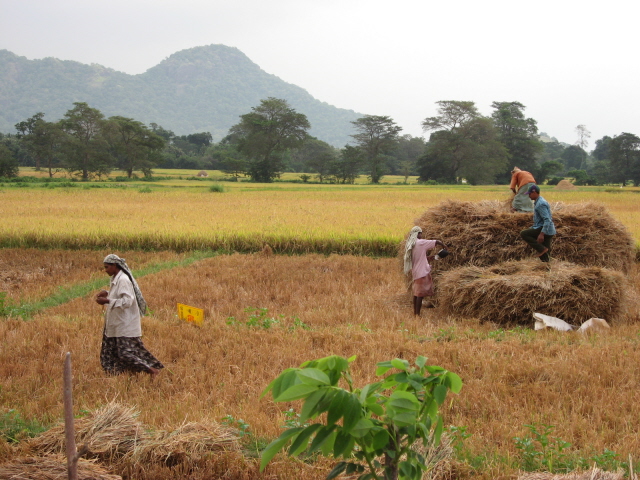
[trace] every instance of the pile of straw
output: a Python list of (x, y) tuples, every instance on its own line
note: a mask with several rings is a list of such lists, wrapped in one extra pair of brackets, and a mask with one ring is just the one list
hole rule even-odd
[[(86, 443), (88, 449), (87, 458), (98, 458), (104, 461), (112, 461), (131, 451), (137, 444), (148, 437), (142, 424), (136, 419), (137, 413), (134, 409), (114, 402), (110, 402), (87, 416), (75, 420), (76, 443), (79, 448)], [(64, 424), (60, 424), (29, 441), (28, 449), (43, 454), (65, 453), (65, 445)]]
[(443, 433), (439, 444), (435, 447), (433, 444), (425, 445), (421, 442), (413, 444), (411, 448), (424, 457), (424, 464), (427, 469), (422, 476), (422, 480), (442, 480), (451, 478), (452, 468), (451, 462), (454, 455), (451, 439), (446, 433)]
[(171, 432), (158, 432), (154, 438), (149, 438), (139, 444), (123, 459), (124, 463), (134, 466), (139, 465), (161, 464), (172, 467), (180, 464), (189, 467), (193, 466), (199, 461), (214, 454), (240, 450), (240, 444), (234, 430), (214, 422), (208, 423), (188, 423)]
[[(537, 472), (527, 473), (519, 476), (517, 480), (624, 480), (625, 478), (624, 472), (620, 470), (616, 472), (608, 472), (594, 467), (593, 469), (585, 471), (578, 471), (565, 474), (556, 474), (545, 472)], [(634, 474), (632, 480), (637, 480), (637, 475)]]
[(555, 188), (561, 190), (573, 190), (577, 188), (569, 181), (565, 179), (564, 179), (559, 182), (558, 183)]
[(436, 296), (440, 310), (445, 314), (479, 318), (483, 321), (532, 325), (533, 319), (532, 314), (536, 312), (560, 318), (570, 324), (578, 326), (588, 319), (594, 317), (603, 318), (610, 322), (618, 320), (626, 314), (630, 300), (627, 281), (622, 273), (596, 267), (585, 267), (563, 262), (554, 262), (547, 264), (536, 261), (508, 262), (491, 267), (483, 268), (473, 266), (461, 268), (444, 273), (439, 280), (439, 288)]
[[(496, 201), (474, 202), (452, 201), (448, 200), (426, 211), (415, 223), (423, 229), (423, 239), (440, 239), (446, 243), (451, 253), (447, 258), (435, 263), (434, 273), (459, 267), (473, 265), (481, 267), (493, 265), (506, 261), (528, 259), (536, 254), (520, 237), (521, 230), (532, 227), (532, 213), (510, 213), (505, 203)], [(611, 216), (603, 205), (593, 203), (571, 204), (556, 203), (551, 205), (557, 231), (552, 248), (552, 258), (581, 265), (601, 267), (630, 272), (634, 264), (635, 246), (633, 238), (623, 225)], [(404, 241), (400, 248), (400, 256), (404, 255)]]
[[(65, 457), (61, 455), (50, 455), (52, 456), (20, 458), (4, 464), (0, 465), (0, 479), (25, 480), (68, 480), (67, 461)], [(122, 480), (121, 476), (109, 474), (105, 469), (91, 461), (80, 459), (77, 466), (78, 480)]]

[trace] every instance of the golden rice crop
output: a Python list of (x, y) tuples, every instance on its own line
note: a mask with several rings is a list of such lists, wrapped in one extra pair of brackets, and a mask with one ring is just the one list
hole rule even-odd
[[(136, 249), (181, 251), (223, 248), (240, 251), (258, 251), (268, 242), (276, 252), (304, 253), (309, 252), (393, 255), (398, 244), (411, 226), (411, 221), (431, 206), (453, 197), (462, 200), (475, 201), (505, 198), (504, 187), (344, 186), (340, 185), (248, 184), (231, 184), (225, 194), (212, 194), (203, 186), (191, 188), (153, 188), (152, 193), (140, 194), (136, 188), (86, 189), (81, 187), (48, 189), (40, 188), (8, 188), (1, 191), (0, 214), (0, 246), (35, 247)], [(638, 196), (630, 191), (618, 194), (595, 190), (555, 191), (543, 192), (548, 201), (576, 202), (590, 200), (605, 203), (614, 216), (630, 229), (637, 242), (640, 237), (640, 213), (636, 206)]]
[[(276, 404), (269, 398), (259, 398), (260, 392), (283, 369), (300, 365), (303, 361), (332, 354), (358, 357), (352, 367), (356, 386), (376, 380), (374, 363), (398, 357), (412, 360), (418, 355), (459, 374), (465, 383), (461, 394), (448, 399), (442, 410), (447, 425), (465, 426), (472, 435), (465, 443), (471, 455), (489, 458), (480, 479), (515, 474), (514, 461), (519, 455), (512, 438), (526, 435), (528, 423), (555, 425), (553, 435), (569, 442), (585, 458), (609, 448), (623, 459), (640, 451), (636, 410), (640, 355), (637, 324), (615, 324), (609, 334), (587, 337), (556, 331), (535, 332), (526, 328), (509, 330), (489, 322), (481, 324), (469, 319), (452, 320), (433, 310), (424, 310), (422, 318), (413, 317), (394, 258), (376, 259), (365, 257), (308, 255), (297, 257), (258, 254), (221, 256), (144, 277), (139, 282), (154, 315), (143, 320), (144, 343), (167, 367), (155, 381), (144, 375), (106, 377), (98, 360), (103, 312), (90, 295), (42, 312), (29, 321), (10, 319), (0, 322), (0, 377), (2, 381), (2, 408), (16, 408), (23, 416), (51, 422), (61, 418), (62, 364), (65, 352), (71, 351), (74, 371), (74, 398), (76, 411), (93, 410), (113, 399), (140, 411), (139, 420), (153, 429), (171, 431), (186, 423), (209, 419), (220, 420), (227, 415), (247, 422), (255, 438), (272, 439), (281, 433), (287, 408), (300, 408), (299, 402)], [(332, 462), (302, 464), (279, 457), (262, 477), (236, 457), (225, 460), (239, 472), (237, 478), (296, 478), (307, 480), (324, 478)], [(205, 309), (205, 324), (199, 328), (176, 319), (176, 301)], [(179, 472), (150, 467), (141, 479), (179, 478)], [(246, 326), (251, 315), (276, 320), (267, 328)], [(96, 252), (76, 252), (95, 259)]]

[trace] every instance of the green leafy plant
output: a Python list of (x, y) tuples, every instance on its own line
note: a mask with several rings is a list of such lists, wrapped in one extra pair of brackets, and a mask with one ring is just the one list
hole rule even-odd
[[(356, 389), (353, 384), (349, 367), (356, 357), (347, 358), (331, 356), (304, 363), (300, 367), (285, 370), (267, 386), (262, 395), (271, 392), (275, 402), (304, 401), (298, 421), (302, 424), (322, 416), (324, 422), (287, 429), (263, 451), (261, 465), (261, 471), (276, 454), (290, 444), (287, 453), (291, 456), (297, 456), (304, 452), (311, 454), (317, 452), (343, 460), (338, 462), (328, 475), (327, 480), (344, 473), (348, 475), (359, 474), (358, 480), (391, 480), (420, 479), (427, 468), (422, 454), (411, 446), (421, 441), (424, 445), (438, 445), (443, 429), (443, 422), (438, 410), (444, 402), (449, 391), (458, 393), (463, 385), (459, 376), (438, 366), (426, 366), (426, 357), (418, 356), (413, 366), (403, 358), (377, 363), (376, 375), (383, 376), (393, 369), (398, 372), (386, 375), (383, 380)], [(346, 384), (346, 389), (337, 385), (342, 381)]]
[(227, 415), (223, 417), (223, 418), (221, 423), (226, 426), (232, 428), (236, 430), (240, 438), (251, 435), (250, 430), (250, 424), (246, 423), (243, 419), (236, 419), (231, 415)]
[(532, 471), (544, 469), (550, 472), (558, 472), (572, 470), (574, 462), (571, 462), (566, 451), (571, 445), (571, 444), (557, 437), (550, 436), (555, 427), (553, 425), (539, 424), (534, 424), (530, 425), (525, 425), (533, 436), (519, 437), (515, 437), (514, 440), (517, 448), (521, 451), (522, 459), (521, 468), (526, 471)]
[(214, 183), (209, 187), (209, 191), (215, 193), (224, 193), (225, 191), (225, 189), (223, 185), (219, 183)]
[(4, 437), (9, 442), (16, 443), (25, 438), (34, 437), (47, 429), (38, 422), (34, 420), (31, 421), (23, 419), (21, 415), (16, 411), (12, 409), (0, 414), (0, 437)]

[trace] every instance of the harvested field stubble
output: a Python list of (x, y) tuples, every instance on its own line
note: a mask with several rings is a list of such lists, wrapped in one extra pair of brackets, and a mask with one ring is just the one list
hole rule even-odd
[[(474, 202), (465, 202), (448, 200), (426, 211), (415, 223), (423, 229), (423, 238), (440, 238), (450, 247), (451, 255), (435, 265), (434, 272), (472, 265), (480, 267), (491, 266), (505, 261), (528, 259), (532, 257), (534, 252), (520, 237), (520, 231), (532, 226), (532, 215), (524, 213), (510, 213), (504, 203), (494, 201)], [(604, 205), (593, 203), (569, 204), (556, 203), (551, 205), (557, 232), (553, 242), (552, 255), (554, 259), (587, 266), (595, 266), (628, 272), (633, 268), (635, 257), (635, 243), (627, 229), (609, 213)], [(404, 241), (400, 248), (402, 256), (404, 249)]]
[[(52, 455), (50, 456), (19, 458), (0, 465), (0, 478), (10, 480), (68, 480), (67, 462), (66, 457), (61, 455)], [(122, 480), (121, 476), (109, 474), (106, 469), (96, 463), (81, 459), (78, 462), (78, 480)]]
[[(98, 360), (102, 327), (101, 310), (90, 296), (44, 311), (29, 321), (11, 319), (0, 322), (0, 378), (2, 382), (2, 405), (14, 407), (24, 418), (61, 419), (62, 365), (65, 352), (72, 351), (74, 366), (74, 399), (77, 410), (94, 410), (112, 399), (140, 410), (139, 420), (155, 430), (172, 431), (184, 423), (231, 416), (246, 421), (254, 438), (270, 440), (281, 434), (287, 408), (301, 409), (300, 403), (278, 404), (258, 396), (268, 383), (285, 368), (298, 366), (304, 361), (333, 354), (358, 357), (352, 366), (355, 385), (376, 382), (375, 363), (397, 357), (412, 360), (418, 355), (459, 374), (465, 383), (461, 394), (449, 397), (442, 409), (447, 425), (465, 426), (472, 435), (465, 443), (472, 455), (485, 456), (490, 464), (479, 479), (516, 474), (513, 464), (501, 463), (491, 459), (519, 457), (512, 438), (527, 434), (525, 425), (539, 422), (556, 426), (553, 435), (572, 443), (571, 451), (586, 457), (610, 449), (624, 459), (640, 451), (640, 439), (637, 434), (637, 386), (640, 381), (640, 340), (637, 324), (615, 323), (609, 334), (588, 337), (556, 331), (507, 330), (492, 322), (481, 324), (467, 318), (454, 321), (433, 310), (424, 310), (422, 318), (413, 317), (410, 304), (397, 304), (404, 290), (395, 259), (309, 255), (302, 257), (231, 255), (206, 259), (192, 265), (141, 277), (140, 286), (154, 314), (143, 320), (144, 343), (167, 367), (154, 382), (147, 376), (105, 376)], [(214, 470), (228, 464), (234, 478), (325, 479), (332, 461), (305, 464), (280, 458), (261, 475), (253, 464), (230, 450), (217, 458)], [(206, 478), (207, 460), (198, 460), (190, 474), (179, 477), (185, 466), (147, 465), (131, 474), (136, 479)], [(176, 320), (176, 301), (205, 309), (205, 324), (200, 328)], [(267, 328), (249, 327), (239, 322), (248, 318), (247, 307), (265, 308), (278, 323)], [(228, 324), (230, 315), (238, 322)]]
[(443, 314), (464, 317), (470, 317), (501, 324), (508, 323), (518, 323), (530, 326), (533, 313), (541, 313), (560, 318), (573, 325), (578, 326), (591, 317), (604, 318), (610, 322), (622, 319), (638, 320), (637, 302), (632, 302), (632, 286), (621, 272), (595, 267), (583, 267), (564, 262), (554, 262), (548, 264), (533, 261), (507, 262), (490, 267), (463, 267), (443, 273), (439, 278), (438, 303)]

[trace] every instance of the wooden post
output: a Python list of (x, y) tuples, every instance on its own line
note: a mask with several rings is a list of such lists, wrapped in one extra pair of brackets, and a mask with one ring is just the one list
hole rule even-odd
[(65, 424), (65, 434), (68, 478), (70, 480), (78, 480), (77, 467), (78, 456), (76, 448), (73, 410), (72, 387), (71, 358), (70, 352), (67, 352), (64, 364), (64, 402)]

